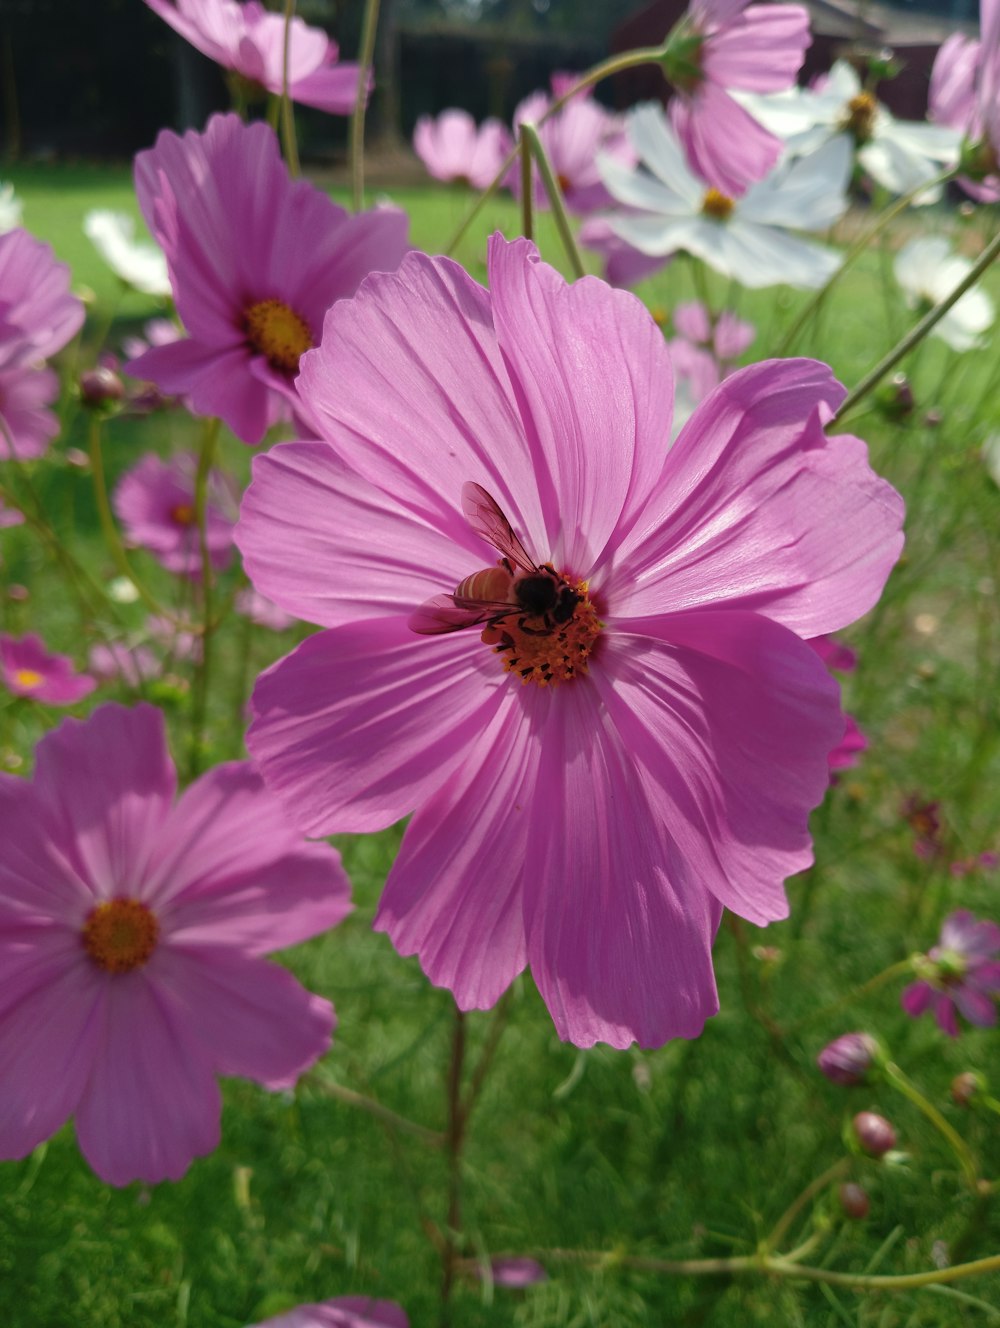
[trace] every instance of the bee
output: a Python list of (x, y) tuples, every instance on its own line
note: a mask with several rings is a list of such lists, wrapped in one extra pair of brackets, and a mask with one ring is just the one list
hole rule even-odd
[(528, 635), (547, 636), (571, 620), (582, 597), (548, 564), (535, 564), (494, 499), (478, 483), (468, 482), (462, 488), (462, 509), (473, 531), (496, 548), (502, 557), (495, 566), (479, 570), (463, 580), (451, 594), (437, 594), (426, 601), (411, 614), (408, 626), (419, 634), (443, 634), (481, 623), (493, 627), (512, 616), (517, 616), (517, 629)]

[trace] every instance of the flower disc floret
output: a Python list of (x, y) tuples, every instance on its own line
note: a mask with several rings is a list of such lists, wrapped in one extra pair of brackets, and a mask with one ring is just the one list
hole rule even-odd
[(704, 214), (719, 220), (727, 220), (733, 212), (734, 206), (734, 200), (714, 187), (710, 187), (705, 193), (701, 209)]
[(502, 657), (504, 671), (518, 675), (523, 683), (532, 682), (544, 687), (574, 680), (587, 673), (589, 660), (600, 635), (603, 625), (588, 595), (588, 584), (584, 581), (574, 581), (559, 575), (557, 580), (576, 598), (572, 616), (565, 622), (553, 622), (548, 615), (525, 615), (515, 612), (488, 626), (482, 633), (481, 641), (494, 647), (496, 653)]
[(84, 926), (82, 934), (84, 949), (97, 966), (112, 974), (123, 974), (141, 967), (150, 959), (156, 947), (160, 928), (156, 917), (147, 905), (135, 899), (117, 898), (100, 904), (91, 911)]
[(44, 680), (43, 675), (37, 671), (32, 669), (23, 668), (15, 670), (14, 675), (15, 682), (21, 687), (28, 689), (32, 689), (36, 688), (42, 684)]
[(859, 145), (864, 145), (871, 140), (878, 110), (878, 101), (871, 92), (861, 91), (850, 99), (845, 108), (842, 128), (851, 133)]
[(312, 334), (306, 321), (285, 303), (275, 298), (253, 303), (246, 311), (244, 322), (248, 340), (255, 351), (263, 355), (275, 370), (292, 373), (297, 370), (301, 355), (314, 345)]

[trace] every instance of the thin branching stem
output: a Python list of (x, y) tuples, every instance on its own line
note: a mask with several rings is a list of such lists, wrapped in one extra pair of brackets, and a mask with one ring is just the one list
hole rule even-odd
[[(522, 141), (526, 140), (537, 163), (543, 184), (550, 203), (554, 220), (575, 277), (579, 278), (585, 276), (585, 269), (573, 235), (561, 187), (554, 173), (535, 125), (529, 122), (523, 122), (520, 127)], [(530, 186), (530, 171), (527, 179)]]
[(282, 88), (280, 102), (280, 110), (283, 148), (285, 159), (290, 174), (294, 179), (300, 175), (300, 166), (297, 146), (294, 113), (289, 84), (290, 54), (292, 24), (295, 16), (296, 0), (285, 0), (282, 64)]
[(194, 778), (200, 771), (206, 719), (209, 679), (213, 658), (213, 636), (216, 623), (213, 619), (213, 569), (207, 534), (207, 500), (208, 482), (220, 426), (218, 418), (205, 421), (195, 480), (194, 506), (200, 558), (202, 615), (200, 639), (201, 652), (195, 668), (189, 759), (189, 778)]
[(350, 164), (352, 188), (352, 205), (355, 212), (364, 209), (364, 148), (365, 120), (373, 62), (380, 5), (380, 0), (366, 0), (360, 43), (358, 88), (350, 126)]
[(451, 1299), (459, 1263), (462, 1215), (462, 1157), (467, 1116), (463, 1105), (461, 1092), (466, 1046), (465, 1013), (456, 1004), (452, 1044), (447, 1079), (447, 1117), (446, 1144), (448, 1167), (448, 1202), (445, 1237), (445, 1247), (442, 1253), (443, 1265), (440, 1328), (449, 1328), (451, 1321)]

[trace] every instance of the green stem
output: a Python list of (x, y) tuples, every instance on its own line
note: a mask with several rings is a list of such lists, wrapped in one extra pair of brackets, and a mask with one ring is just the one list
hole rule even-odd
[(804, 1207), (816, 1196), (842, 1175), (850, 1165), (849, 1159), (841, 1158), (812, 1181), (796, 1198), (777, 1221), (762, 1245), (762, 1253), (766, 1254), (778, 1248), (790, 1227)]
[(886, 1081), (904, 1095), (927, 1119), (948, 1143), (970, 1188), (978, 1189), (978, 1167), (975, 1159), (967, 1144), (938, 1110), (917, 1088), (894, 1062), (885, 1062), (882, 1068)]
[(822, 305), (828, 293), (848, 268), (868, 249), (871, 242), (903, 211), (909, 206), (915, 197), (926, 189), (937, 184), (944, 184), (956, 174), (956, 168), (950, 168), (934, 180), (920, 185), (906, 193), (880, 215), (870, 227), (848, 249), (841, 264), (807, 303), (772, 355), (776, 358), (785, 357), (807, 322)]
[(132, 570), (111, 511), (104, 469), (101, 442), (101, 423), (98, 415), (95, 411), (91, 416), (89, 432), (89, 448), (92, 478), (99, 519), (106, 547), (119, 572), (133, 584), (143, 602), (153, 614), (169, 616), (152, 594), (148, 591)]
[(210, 419), (205, 422), (195, 481), (194, 505), (201, 566), (202, 622), (200, 637), (201, 653), (195, 671), (189, 758), (189, 778), (193, 779), (200, 771), (207, 707), (208, 685), (213, 653), (213, 634), (216, 625), (213, 620), (213, 573), (210, 550), (208, 546), (206, 517), (208, 480), (220, 426), (219, 419)]
[(948, 296), (933, 307), (917, 324), (861, 381), (848, 395), (827, 427), (835, 425), (892, 369), (919, 343), (940, 320), (979, 279), (1000, 253), (1000, 231), (984, 249), (968, 274)]
[(289, 89), (289, 74), (292, 21), (295, 15), (296, 0), (285, 0), (282, 64), (282, 87), (280, 107), (283, 151), (290, 175), (295, 178), (301, 174), (297, 146), (293, 105)]
[(524, 121), (519, 128), (523, 139), (527, 141), (538, 165), (544, 186), (550, 202), (555, 223), (575, 277), (579, 278), (585, 276), (585, 269), (573, 235), (562, 191), (553, 171), (535, 125)]
[(410, 1134), (432, 1147), (443, 1147), (447, 1141), (445, 1136), (391, 1110), (374, 1099), (346, 1087), (332, 1080), (324, 1078), (317, 1078), (312, 1081), (328, 1096), (347, 1105), (361, 1109), (381, 1122), (397, 1130)]
[(370, 72), (373, 64), (380, 0), (366, 0), (360, 43), (358, 89), (350, 127), (350, 161), (352, 188), (352, 204), (355, 212), (362, 210), (364, 206), (364, 132)]
[[(602, 61), (587, 72), (561, 96), (553, 102), (536, 123), (540, 126), (557, 113), (577, 94), (592, 87), (604, 79), (625, 70), (646, 64), (660, 62), (665, 52), (665, 46), (642, 48)], [(478, 196), (464, 218), (444, 251), (445, 256), (451, 256), (484, 206), (494, 195), (500, 187), (517, 159), (520, 149), (519, 144), (510, 151), (491, 182)]]
[(443, 1272), (442, 1282), (440, 1328), (449, 1328), (451, 1321), (451, 1298), (458, 1269), (462, 1214), (462, 1184), (461, 1171), (466, 1119), (466, 1114), (463, 1109), (461, 1087), (466, 1045), (464, 1012), (456, 1005), (451, 1057), (448, 1070), (447, 1089), (447, 1118), (446, 1145), (448, 1165), (448, 1205), (444, 1248), (442, 1252)]
[(908, 958), (896, 963), (855, 987), (835, 1001), (796, 1020), (786, 1030), (789, 1034), (812, 1022), (829, 1016), (848, 1006), (856, 1003), (896, 978), (912, 973), (912, 961)]
[(529, 241), (534, 241), (533, 210), (533, 188), (531, 143), (522, 126), (520, 128), (520, 150), (522, 233)]

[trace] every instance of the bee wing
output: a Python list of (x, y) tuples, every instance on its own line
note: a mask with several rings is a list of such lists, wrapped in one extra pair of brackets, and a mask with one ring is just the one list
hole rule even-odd
[[(440, 634), (452, 632), (483, 622), (497, 614), (498, 606), (482, 601), (459, 601), (451, 594), (437, 594), (425, 601), (410, 614), (408, 622), (409, 629), (418, 634)], [(498, 607), (510, 611), (511, 605)]]
[(463, 511), (472, 529), (506, 557), (522, 571), (531, 572), (537, 570), (535, 564), (514, 532), (509, 522), (493, 498), (476, 482), (466, 482), (462, 488), (461, 496)]

